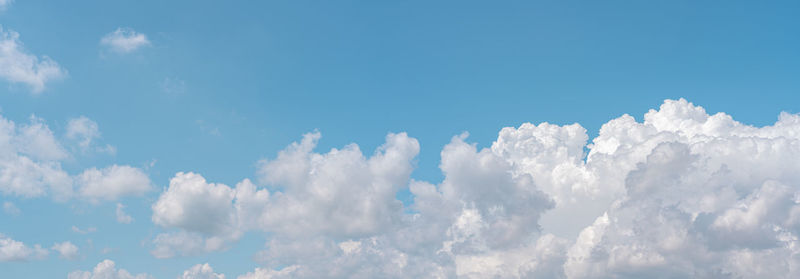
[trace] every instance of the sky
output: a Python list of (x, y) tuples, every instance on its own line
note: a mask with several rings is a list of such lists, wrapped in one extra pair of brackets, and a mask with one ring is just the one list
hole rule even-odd
[(0, 275), (11, 278), (577, 278), (662, 278), (800, 277), (800, 99), (800, 4), (795, 1), (504, 1), (228, 1), (64, 1), (0, 0), (0, 265)]

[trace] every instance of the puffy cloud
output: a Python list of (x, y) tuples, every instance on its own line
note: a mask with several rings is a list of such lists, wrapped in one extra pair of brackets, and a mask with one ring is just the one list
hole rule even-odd
[(60, 243), (57, 243), (52, 246), (51, 249), (58, 252), (60, 257), (64, 259), (73, 260), (77, 259), (78, 254), (79, 250), (77, 246), (68, 241)]
[(225, 279), (225, 276), (221, 274), (215, 273), (209, 264), (205, 263), (206, 264), (198, 264), (183, 272), (182, 276), (178, 279)]
[(69, 279), (151, 279), (152, 277), (145, 273), (134, 275), (124, 269), (117, 269), (113, 261), (106, 259), (96, 265), (92, 271), (74, 271), (69, 273), (67, 277)]
[[(0, 26), (0, 77), (1, 77), (12, 83), (22, 83), (28, 85), (33, 93), (41, 93), (45, 88), (46, 83), (51, 81), (60, 79), (66, 76), (66, 71), (59, 66), (55, 61), (46, 56), (40, 58), (35, 55), (29, 53), (25, 50), (17, 32), (10, 30), (4, 30)], [(4, 9), (11, 1), (4, 1), (0, 0), (0, 9)]]
[(210, 252), (223, 250), (227, 248), (227, 243), (238, 238), (220, 237), (207, 237), (199, 233), (183, 231), (163, 233), (156, 236), (153, 242), (154, 248), (150, 253), (157, 258), (169, 258), (177, 256), (190, 256)]
[(3, 194), (27, 197), (36, 197), (51, 193), (58, 199), (67, 199), (72, 193), (72, 179), (66, 172), (61, 169), (59, 161), (67, 157), (67, 153), (53, 135), (52, 131), (38, 118), (32, 117), (29, 124), (17, 125), (13, 122), (4, 118), (0, 117), (0, 190)]
[(71, 119), (68, 121), (65, 134), (66, 138), (77, 143), (80, 150), (85, 151), (93, 149), (99, 152), (103, 152), (113, 154), (116, 152), (116, 148), (110, 145), (100, 146), (94, 146), (94, 142), (102, 136), (96, 122), (84, 116), (79, 116), (81, 117)]
[[(138, 168), (114, 165), (101, 169), (91, 168), (74, 177), (62, 169), (61, 163), (71, 157), (62, 144), (41, 118), (31, 117), (29, 123), (19, 125), (0, 116), (0, 194), (18, 196), (27, 198), (49, 196), (56, 200), (61, 201), (78, 198), (94, 202), (114, 200), (131, 195), (140, 195), (152, 189), (148, 176)], [(67, 137), (80, 135), (75, 128), (68, 128)], [(94, 122), (87, 119), (78, 122)], [(67, 126), (79, 125), (71, 124)]]
[(48, 251), (37, 244), (32, 247), (27, 246), (22, 242), (12, 239), (4, 235), (0, 234), (0, 262), (15, 261), (42, 260), (50, 253)]
[(195, 231), (211, 235), (227, 233), (235, 229), (235, 211), (232, 204), (235, 195), (234, 190), (227, 186), (222, 184), (207, 183), (204, 177), (194, 173), (178, 173), (170, 181), (169, 186), (165, 192), (161, 194), (157, 202), (152, 206), (153, 212), (152, 220), (156, 224), (168, 227), (176, 227), (191, 231)]
[(367, 235), (389, 230), (401, 216), (402, 204), (395, 197), (395, 193), (407, 183), (412, 167), (412, 160), (418, 152), (419, 146), (416, 140), (404, 134), (388, 134), (385, 143), (369, 158), (365, 158), (356, 145), (349, 145), (342, 150), (334, 149), (326, 154), (311, 153), (320, 135), (315, 133), (306, 135), (300, 143), (295, 143), (280, 153), (277, 160), (260, 162), (261, 180), (283, 190), (272, 193), (265, 189), (259, 189), (247, 179), (239, 183), (234, 188), (221, 184), (208, 183), (200, 174), (188, 173), (178, 173), (171, 180), (168, 188), (153, 206), (153, 222), (164, 227), (182, 229), (184, 233), (169, 233), (158, 236), (154, 242), (156, 249), (152, 252), (159, 257), (167, 257), (179, 254), (192, 254), (198, 251), (222, 249), (217, 240), (225, 241), (236, 240), (246, 230), (258, 230), (292, 236), (332, 235), (345, 237)]
[(264, 160), (259, 163), (260, 181), (275, 186), (280, 187), (283, 191), (273, 193), (268, 208), (261, 217), (263, 229), (291, 235), (325, 234), (343, 237), (364, 236), (391, 229), (400, 217), (402, 203), (395, 198), (396, 191), (406, 186), (413, 167), (412, 159), (419, 153), (419, 144), (416, 139), (408, 137), (405, 133), (387, 135), (385, 144), (379, 147), (373, 156), (366, 159), (357, 145), (351, 144), (341, 149), (332, 149), (326, 155), (312, 152), (320, 137), (319, 132), (304, 135), (302, 142), (293, 144), (281, 152), (275, 160)]
[(131, 223), (134, 220), (131, 216), (124, 212), (124, 205), (120, 203), (117, 203), (116, 208), (116, 218), (118, 223), (127, 224)]
[(123, 196), (132, 196), (141, 195), (153, 189), (149, 177), (140, 169), (127, 166), (113, 165), (100, 170), (93, 168), (87, 169), (77, 177), (78, 191), (81, 196), (91, 201), (97, 202), (101, 200), (110, 201), (116, 200)]
[(106, 35), (101, 39), (100, 44), (110, 49), (115, 52), (122, 53), (129, 53), (151, 44), (145, 34), (139, 33), (130, 28), (119, 28), (114, 31)]
[(96, 122), (84, 116), (68, 120), (67, 126), (66, 137), (73, 140), (77, 140), (80, 146), (86, 148), (90, 145), (93, 140), (100, 137), (100, 134), (98, 126)]
[[(248, 230), (268, 232), (266, 248), (255, 256), (264, 265), (238, 278), (401, 278), (406, 277), (463, 278), (792, 278), (800, 276), (800, 164), (800, 115), (781, 113), (776, 123), (762, 128), (744, 124), (723, 113), (710, 115), (702, 108), (682, 99), (665, 101), (660, 108), (648, 111), (641, 122), (626, 114), (604, 124), (592, 142), (581, 125), (524, 124), (515, 128), (504, 128), (489, 149), (466, 142), (466, 134), (454, 137), (442, 150), (440, 167), (445, 177), (439, 184), (408, 179), (420, 144), (404, 134), (389, 134), (385, 144), (370, 157), (365, 157), (355, 144), (325, 153), (313, 152), (320, 133), (308, 134), (279, 153), (277, 158), (259, 162), (258, 181), (273, 190), (260, 189), (245, 179), (234, 188), (208, 182), (196, 173), (178, 173), (153, 207), (155, 224), (179, 230), (157, 236), (155, 246), (172, 247), (161, 252), (170, 256), (215, 251)], [(394, 195), (407, 184), (414, 203), (404, 208)]]
[(643, 277), (692, 277), (697, 278), (752, 277), (792, 278), (799, 274), (796, 241), (799, 232), (796, 225), (800, 179), (794, 162), (800, 153), (800, 116), (783, 113), (774, 125), (758, 128), (742, 124), (721, 113), (709, 115), (701, 108), (681, 99), (676, 101), (668, 100), (659, 109), (648, 112), (643, 123), (637, 123), (629, 116), (623, 116), (604, 125), (589, 155), (589, 163), (615, 164), (624, 171), (624, 192), (594, 224), (584, 229), (569, 252), (565, 269), (570, 278)]
[(285, 267), (280, 270), (275, 270), (264, 268), (256, 268), (254, 271), (238, 277), (238, 279), (273, 279), (290, 278), (294, 278), (291, 276), (297, 273), (299, 268), (298, 266), (288, 266), (290, 267)]

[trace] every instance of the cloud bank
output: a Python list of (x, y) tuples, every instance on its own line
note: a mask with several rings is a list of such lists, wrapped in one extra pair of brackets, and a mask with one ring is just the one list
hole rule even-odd
[[(658, 109), (647, 112), (641, 122), (627, 114), (605, 123), (592, 141), (580, 125), (527, 124), (502, 129), (492, 146), (480, 149), (464, 134), (456, 136), (442, 149), (440, 167), (445, 179), (437, 183), (410, 179), (420, 147), (417, 140), (403, 133), (387, 135), (385, 143), (369, 156), (354, 144), (320, 153), (314, 151), (321, 134), (311, 132), (279, 153), (277, 157), (258, 162), (255, 183), (246, 178), (233, 187), (206, 180), (200, 173), (178, 172), (153, 205), (152, 221), (164, 230), (152, 240), (152, 254), (159, 258), (203, 254), (227, 249), (248, 231), (266, 235), (265, 248), (254, 256), (261, 266), (237, 278), (671, 278), (794, 278), (800, 275), (800, 115), (781, 113), (776, 123), (759, 128), (741, 123), (724, 113), (708, 114), (703, 108), (682, 99), (665, 101)], [(223, 278), (206, 263), (188, 269), (181, 278)], [(413, 195), (413, 203), (404, 206), (395, 196), (405, 188)], [(36, 156), (59, 157), (52, 150)]]

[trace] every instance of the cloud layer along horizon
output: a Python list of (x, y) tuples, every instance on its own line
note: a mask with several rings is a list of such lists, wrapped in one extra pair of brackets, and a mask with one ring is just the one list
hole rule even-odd
[[(144, 244), (157, 259), (211, 254), (233, 248), (246, 233), (265, 235), (264, 249), (254, 255), (254, 268), (236, 278), (755, 278), (800, 278), (800, 114), (781, 113), (774, 125), (755, 127), (741, 123), (724, 113), (709, 114), (701, 107), (682, 99), (665, 101), (658, 109), (647, 112), (641, 122), (627, 114), (606, 122), (591, 141), (582, 125), (525, 124), (502, 129), (492, 146), (480, 149), (464, 134), (454, 136), (441, 150), (442, 181), (420, 181), (412, 178), (421, 144), (407, 133), (388, 133), (385, 143), (369, 154), (355, 144), (320, 152), (315, 149), (322, 137), (319, 132), (308, 133), (273, 157), (257, 162), (253, 179), (244, 179), (232, 186), (210, 181), (198, 172), (178, 172), (158, 194), (146, 171), (121, 164), (68, 173), (60, 164), (88, 152), (105, 153), (97, 123), (85, 117), (68, 120), (63, 136), (53, 131), (39, 118), (32, 115), (27, 123), (17, 123), (0, 117), (0, 194), (20, 199), (49, 198), (58, 202), (79, 202), (90, 206), (102, 203), (116, 203), (116, 222), (133, 223), (120, 199), (142, 197), (153, 200), (151, 222), (159, 228)], [(64, 260), (78, 260), (83, 254), (71, 241), (56, 242), (49, 250), (0, 234), (0, 261), (28, 261), (45, 259), (51, 250)], [(69, 274), (69, 278), (151, 278), (146, 270), (126, 271), (109, 259)], [(227, 278), (209, 263), (189, 266), (178, 278)], [(18, 216), (21, 212), (12, 202), (4, 202), (4, 213)], [(405, 205), (397, 199), (398, 192), (407, 190), (414, 201)], [(148, 223), (147, 218), (138, 218), (136, 223)]]
[[(748, 126), (723, 113), (710, 115), (702, 108), (682, 99), (665, 101), (658, 110), (650, 110), (641, 122), (627, 114), (605, 123), (591, 143), (585, 129), (578, 124), (561, 126), (545, 123), (503, 128), (490, 148), (478, 149), (466, 133), (454, 137), (441, 151), (442, 182), (417, 181), (410, 178), (420, 146), (417, 140), (404, 133), (386, 135), (386, 142), (370, 155), (366, 155), (354, 144), (320, 153), (313, 151), (322, 135), (310, 132), (272, 158), (259, 161), (255, 182), (245, 179), (233, 187), (206, 180), (200, 173), (177, 173), (152, 207), (152, 221), (164, 231), (151, 240), (152, 254), (159, 259), (228, 250), (246, 232), (260, 232), (269, 236), (263, 250), (254, 256), (262, 266), (237, 278), (590, 278), (792, 278), (800, 276), (800, 163), (800, 115), (781, 113), (776, 124), (763, 127)], [(180, 278), (225, 278), (210, 267), (214, 263), (192, 266)], [(94, 272), (111, 272), (125, 278), (134, 278), (108, 261), (99, 263)], [(102, 171), (90, 170), (86, 176), (113, 177), (126, 171), (113, 167)], [(113, 200), (122, 193), (112, 189), (109, 193), (83, 194), (93, 199)], [(396, 197), (397, 192), (408, 187), (414, 203), (404, 206)], [(77, 272), (73, 276), (90, 276), (91, 272)]]

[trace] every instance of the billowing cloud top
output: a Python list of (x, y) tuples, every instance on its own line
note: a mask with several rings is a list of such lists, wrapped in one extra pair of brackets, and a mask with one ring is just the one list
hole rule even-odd
[[(150, 242), (152, 256), (163, 258), (210, 253), (227, 249), (249, 231), (267, 235), (265, 249), (254, 256), (262, 265), (238, 278), (673, 278), (795, 278), (800, 276), (800, 160), (800, 115), (782, 113), (773, 125), (758, 128), (741, 123), (724, 113), (709, 115), (703, 108), (681, 99), (665, 101), (658, 110), (650, 110), (640, 122), (627, 114), (605, 123), (592, 141), (581, 125), (528, 124), (502, 129), (491, 147), (480, 149), (464, 134), (456, 136), (441, 150), (442, 182), (434, 183), (410, 179), (420, 147), (419, 141), (403, 133), (386, 135), (385, 143), (367, 157), (355, 143), (318, 154), (315, 148), (322, 135), (310, 132), (272, 158), (258, 162), (255, 183), (247, 178), (233, 186), (207, 181), (200, 173), (177, 172), (152, 206), (152, 221), (162, 229)], [(67, 190), (75, 183), (79, 197), (98, 202), (146, 192), (150, 182), (134, 168), (118, 166), (88, 170), (75, 177), (62, 173), (57, 162), (68, 155), (42, 123), (35, 118), (21, 127), (7, 121), (0, 125), (4, 173), (23, 175), (9, 166), (28, 164), (33, 188), (12, 183), (14, 176), (0, 176), (0, 190), (9, 195), (30, 196), (43, 195), (53, 183), (40, 182), (52, 177), (66, 180)], [(135, 277), (106, 259), (90, 271), (75, 271), (69, 278), (94, 278), (100, 274), (113, 278), (147, 278), (146, 273)], [(31, 258), (48, 252), (5, 237), (6, 259)], [(226, 278), (207, 263), (189, 267), (180, 278)], [(78, 255), (68, 242), (52, 247), (64, 257)], [(395, 195), (407, 187), (414, 202), (404, 206)], [(129, 220), (118, 203), (118, 220)]]

